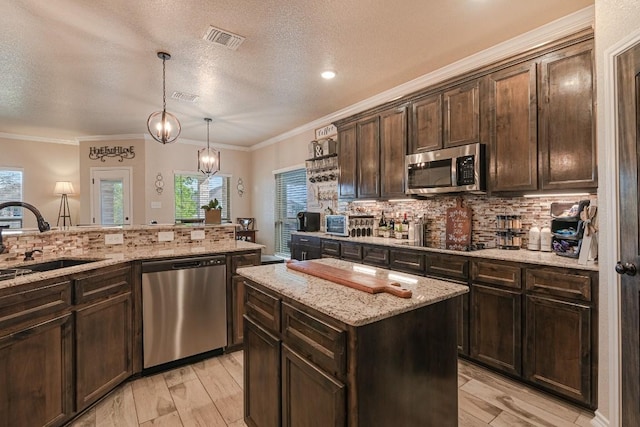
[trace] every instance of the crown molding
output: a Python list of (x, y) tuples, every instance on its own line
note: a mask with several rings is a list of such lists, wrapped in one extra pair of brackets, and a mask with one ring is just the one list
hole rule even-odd
[(52, 143), (70, 145), (78, 145), (78, 141), (75, 139), (60, 139), (41, 137), (15, 134), (0, 132), (0, 138), (10, 139), (15, 140), (30, 141), (35, 142)]
[[(232, 150), (237, 151), (246, 152), (250, 151), (250, 147), (238, 146), (231, 145), (227, 144), (222, 144), (210, 142), (210, 147), (220, 149)], [(206, 147), (206, 141), (202, 141), (183, 138), (179, 138), (180, 143), (202, 147)], [(158, 142), (152, 138), (149, 134), (145, 134), (145, 141), (154, 142)]]
[(441, 68), (366, 99), (316, 120), (254, 145), (250, 147), (251, 152), (277, 143), (307, 131), (311, 131), (343, 118), (353, 115), (409, 94), (477, 68), (506, 58), (593, 26), (595, 15), (595, 6), (590, 6), (585, 8), (479, 52)]
[(118, 135), (98, 135), (82, 137), (78, 137), (76, 138), (78, 142), (98, 142), (111, 141), (134, 140), (139, 140), (144, 139), (144, 134), (122, 134)]

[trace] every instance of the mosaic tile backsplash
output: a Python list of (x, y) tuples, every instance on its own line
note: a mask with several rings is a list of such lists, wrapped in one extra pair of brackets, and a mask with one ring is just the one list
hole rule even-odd
[[(551, 225), (551, 204), (555, 202), (576, 203), (580, 200), (597, 200), (596, 195), (573, 197), (553, 197), (535, 198), (513, 197), (506, 198), (477, 195), (463, 195), (463, 205), (472, 208), (472, 244), (483, 243), (488, 247), (496, 247), (496, 216), (505, 214), (512, 215), (521, 215), (522, 229), (525, 233), (522, 237), (521, 247), (526, 248), (528, 244), (528, 231), (534, 224), (540, 228)], [(338, 209), (340, 213), (355, 214), (373, 214), (378, 222), (383, 212), (388, 221), (391, 217), (402, 220), (404, 213), (411, 219), (423, 216), (426, 226), (425, 246), (444, 249), (445, 242), (446, 212), (448, 208), (456, 206), (457, 196), (450, 195), (417, 200), (390, 202), (369, 202), (365, 203), (351, 202), (340, 202)]]

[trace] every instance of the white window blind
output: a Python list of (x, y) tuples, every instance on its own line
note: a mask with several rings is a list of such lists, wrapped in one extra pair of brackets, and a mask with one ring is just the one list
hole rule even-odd
[(217, 199), (222, 207), (221, 216), (223, 220), (230, 220), (231, 207), (230, 204), (230, 177), (226, 176), (217, 175), (207, 178), (205, 175), (196, 173), (174, 173), (174, 180), (175, 206), (175, 218), (176, 222), (185, 222), (195, 219), (204, 219), (204, 211), (201, 206), (208, 204), (210, 200)]
[(307, 200), (306, 169), (302, 168), (296, 170), (275, 174), (276, 185), (275, 216), (276, 221), (275, 228), (275, 255), (290, 257), (290, 250), (291, 232), (297, 230), (297, 213), (306, 210)]
[[(23, 171), (19, 169), (0, 168), (0, 203), (11, 201), (22, 201), (23, 193)], [(23, 214), (23, 208), (19, 207), (10, 207), (0, 210), (0, 226), (7, 225), (11, 228), (22, 228)]]

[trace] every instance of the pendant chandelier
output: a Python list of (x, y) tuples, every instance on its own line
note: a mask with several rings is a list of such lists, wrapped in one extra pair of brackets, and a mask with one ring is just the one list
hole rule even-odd
[(165, 62), (171, 58), (171, 55), (165, 52), (158, 52), (157, 55), (163, 61), (163, 107), (162, 111), (158, 111), (153, 113), (149, 116), (147, 124), (148, 130), (153, 139), (163, 144), (171, 143), (176, 141), (181, 131), (181, 125), (175, 116), (170, 113), (166, 112), (166, 99), (165, 76)]
[(208, 176), (214, 175), (216, 173), (220, 170), (220, 154), (217, 150), (210, 148), (209, 137), (209, 127), (212, 120), (211, 118), (203, 118), (207, 123), (207, 148), (204, 148), (198, 151), (198, 169), (204, 174)]

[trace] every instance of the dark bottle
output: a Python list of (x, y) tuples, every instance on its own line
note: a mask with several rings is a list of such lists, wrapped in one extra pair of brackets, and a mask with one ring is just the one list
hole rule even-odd
[(395, 229), (395, 222), (393, 218), (392, 216), (389, 222), (389, 230), (394, 231)]
[(407, 214), (405, 211), (404, 216), (402, 223), (402, 231), (405, 232), (409, 230), (409, 223), (407, 219)]
[(381, 218), (379, 222), (379, 227), (386, 227), (387, 225), (386, 220), (384, 216), (384, 213), (382, 213)]

